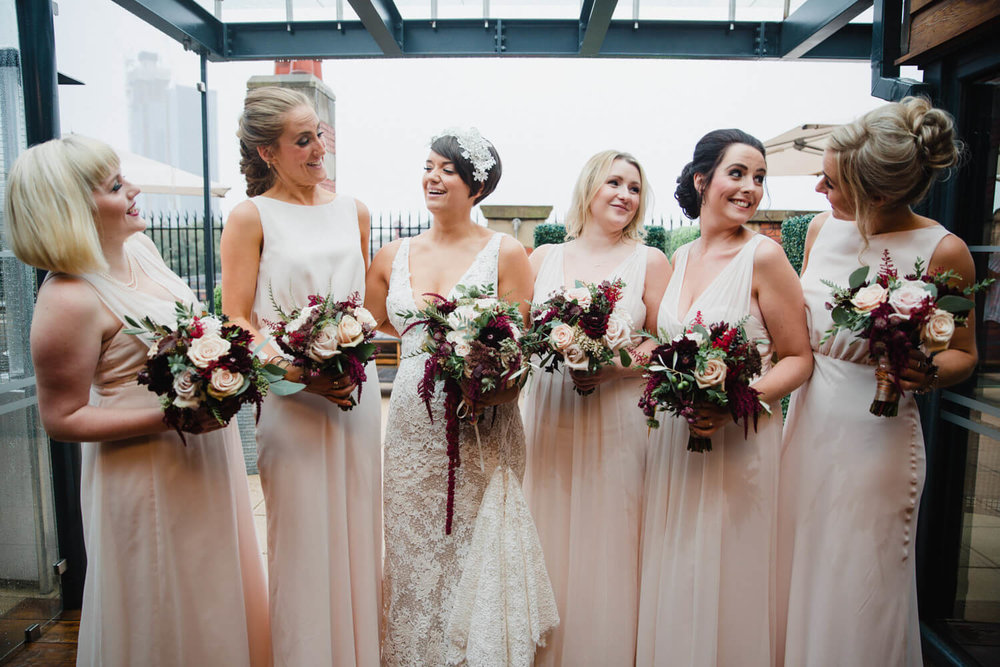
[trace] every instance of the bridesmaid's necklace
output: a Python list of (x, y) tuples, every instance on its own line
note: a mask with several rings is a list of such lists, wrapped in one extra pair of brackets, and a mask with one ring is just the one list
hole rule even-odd
[(129, 270), (129, 278), (128, 282), (122, 281), (115, 277), (109, 272), (102, 272), (98, 274), (101, 277), (130, 289), (135, 289), (137, 286), (137, 277), (131, 256), (126, 254), (127, 265)]

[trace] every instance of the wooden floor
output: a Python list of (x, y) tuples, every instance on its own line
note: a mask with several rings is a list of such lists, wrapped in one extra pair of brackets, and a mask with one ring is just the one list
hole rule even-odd
[(76, 663), (77, 643), (79, 628), (80, 610), (63, 611), (56, 619), (43, 624), (41, 637), (36, 641), (24, 644), (15, 650), (5, 659), (0, 661), (3, 667), (74, 667)]

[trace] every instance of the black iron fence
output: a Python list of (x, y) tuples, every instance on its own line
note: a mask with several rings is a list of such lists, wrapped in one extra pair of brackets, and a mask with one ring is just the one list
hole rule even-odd
[[(204, 299), (206, 282), (204, 219), (204, 213), (189, 211), (173, 211), (169, 212), (153, 212), (147, 216), (147, 228), (145, 232), (155, 243), (170, 268), (188, 282), (199, 298)], [(381, 213), (372, 215), (369, 251), (371, 258), (383, 246), (398, 238), (415, 236), (431, 227), (431, 216), (427, 211), (417, 212)], [(215, 277), (214, 284), (219, 285), (221, 265), (219, 250), (223, 219), (221, 214), (211, 216)], [(668, 231), (684, 224), (669, 217), (648, 220), (647, 225), (663, 227)]]

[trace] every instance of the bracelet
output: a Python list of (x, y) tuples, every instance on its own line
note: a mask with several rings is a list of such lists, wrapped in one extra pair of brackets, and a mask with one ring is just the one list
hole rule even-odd
[(264, 365), (272, 364), (277, 366), (282, 369), (287, 371), (291, 365), (288, 359), (284, 355), (280, 354), (276, 354), (267, 359)]

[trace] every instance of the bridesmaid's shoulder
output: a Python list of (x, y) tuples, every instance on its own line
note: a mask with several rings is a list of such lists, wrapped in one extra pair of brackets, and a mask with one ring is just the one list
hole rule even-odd
[(382, 246), (376, 253), (372, 261), (370, 270), (375, 270), (379, 268), (391, 265), (403, 241), (403, 238), (398, 238)]
[(967, 245), (963, 240), (953, 233), (948, 233), (940, 240), (928, 262), (928, 268), (934, 270), (939, 268), (956, 270), (963, 278), (961, 285), (967, 285), (974, 281), (976, 273), (974, 261)]
[(646, 268), (647, 274), (651, 271), (657, 272), (666, 270), (670, 268), (671, 264), (664, 252), (654, 246), (649, 246), (646, 255)]
[(527, 253), (523, 245), (512, 236), (503, 232), (499, 250), (501, 260), (519, 260), (522, 258), (527, 259)]
[(234, 226), (242, 230), (255, 229), (261, 229), (261, 222), (260, 211), (252, 200), (248, 199), (238, 204), (233, 208), (225, 222), (225, 227)]

